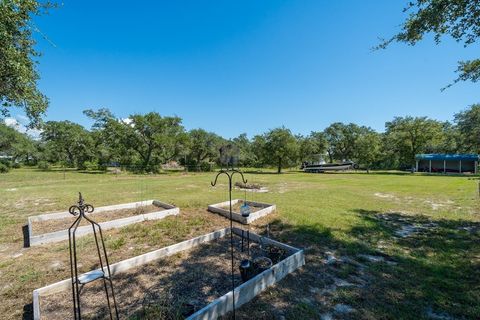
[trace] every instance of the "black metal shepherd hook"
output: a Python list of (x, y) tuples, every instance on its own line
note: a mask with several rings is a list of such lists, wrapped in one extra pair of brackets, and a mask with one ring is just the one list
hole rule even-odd
[[(69, 213), (77, 217), (73, 224), (68, 228), (71, 272), (72, 290), (74, 317), (75, 320), (81, 320), (80, 292), (84, 285), (98, 279), (103, 279), (106, 297), (111, 320), (113, 320), (115, 315), (115, 319), (120, 319), (119, 318), (114, 292), (109, 263), (102, 232), (100, 225), (86, 216), (86, 213), (91, 213), (95, 210), (93, 206), (85, 203), (81, 193), (79, 193), (79, 200), (77, 205), (74, 205), (69, 208)], [(92, 272), (87, 276), (80, 278), (78, 276), (78, 269), (76, 243), (76, 231), (82, 219), (84, 219), (89, 222), (93, 229), (94, 236), (100, 265), (100, 271), (96, 272)], [(114, 313), (112, 311), (112, 305), (108, 289), (107, 282), (110, 286), (114, 311)], [(97, 227), (99, 233), (103, 254), (103, 259), (102, 256), (97, 234)]]
[(232, 291), (233, 297), (232, 295), (233, 311), (233, 317), (235, 320), (235, 285), (234, 276), (235, 270), (234, 266), (233, 239), (233, 230), (232, 207), (232, 183), (233, 177), (237, 174), (241, 176), (242, 180), (246, 185), (247, 181), (244, 177), (242, 172), (233, 168), (234, 167), (228, 168), (228, 165), (226, 169), (222, 168), (215, 178), (214, 182), (210, 182), (213, 187), (217, 184), (218, 177), (221, 175), (225, 175), (228, 177), (229, 185), (229, 197), (230, 219), (230, 227), (231, 263), (231, 271)]

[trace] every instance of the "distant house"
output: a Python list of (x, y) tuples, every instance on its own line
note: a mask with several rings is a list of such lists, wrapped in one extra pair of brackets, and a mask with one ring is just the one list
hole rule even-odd
[(479, 155), (475, 154), (419, 154), (415, 156), (416, 162), (416, 171), (419, 172), (458, 173), (477, 173), (479, 161)]

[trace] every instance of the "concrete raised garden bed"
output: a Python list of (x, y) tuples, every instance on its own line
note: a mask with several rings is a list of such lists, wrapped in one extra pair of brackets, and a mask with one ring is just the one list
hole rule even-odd
[[(180, 214), (179, 208), (169, 204), (156, 200), (147, 200), (143, 201), (101, 207), (95, 208), (94, 212), (88, 215), (94, 219), (104, 214), (121, 210), (141, 208), (145, 206), (151, 206), (158, 207), (158, 210), (153, 210), (153, 212), (143, 213), (123, 218), (102, 222), (99, 223), (103, 230), (118, 228), (128, 225), (145, 221), (162, 219), (168, 216)], [(34, 234), (34, 229), (33, 224), (40, 224), (55, 220), (65, 220), (69, 219), (73, 222), (74, 218), (69, 212), (58, 212), (28, 217), (28, 225), (29, 245), (34, 246), (66, 240), (68, 240), (68, 228), (52, 232), (38, 234)], [(79, 226), (75, 235), (80, 236), (89, 234), (93, 232), (91, 226)]]
[[(247, 201), (236, 199), (232, 201), (232, 207), (245, 202), (249, 205), (249, 206), (260, 209), (252, 212), (248, 217), (243, 217), (240, 213), (235, 211), (235, 209), (232, 209), (232, 219), (243, 224), (249, 224), (255, 220), (265, 216), (275, 211), (277, 205), (258, 202), (251, 201)], [(211, 205), (208, 206), (208, 211), (219, 214), (227, 218), (230, 218), (229, 201)]]
[[(110, 269), (113, 277), (114, 285), (118, 284), (116, 296), (118, 306), (123, 304), (121, 292), (122, 278), (128, 278), (128, 273), (142, 272), (148, 266), (152, 267), (152, 263), (156, 263), (153, 268), (164, 268), (167, 260), (174, 255), (177, 261), (183, 252), (192, 252), (193, 249), (198, 250), (202, 247), (223, 241), (222, 250), (228, 262), (229, 240), (230, 229), (226, 228), (141, 255), (111, 265)], [(235, 291), (235, 302), (237, 308), (248, 302), (265, 289), (279, 281), (287, 275), (305, 264), (304, 251), (270, 239), (250, 233), (250, 242), (255, 243), (261, 243), (281, 249), (286, 253), (281, 260), (266, 270), (247, 281), (236, 286)], [(42, 301), (50, 299), (50, 305), (55, 310), (62, 307), (66, 313), (71, 310), (68, 302), (71, 297), (71, 279), (67, 279), (33, 291), (33, 300), (34, 320), (47, 318), (41, 313), (45, 311)], [(200, 320), (215, 319), (231, 311), (233, 292), (229, 292), (217, 298), (213, 297), (208, 304), (197, 308), (195, 313), (189, 315), (187, 319), (194, 320)], [(242, 229), (233, 228), (234, 239), (238, 242), (242, 235)], [(227, 274), (211, 272), (217, 276), (229, 283), (231, 277)], [(94, 270), (79, 276), (82, 278), (100, 270)], [(202, 259), (193, 257), (193, 263), (201, 263)], [(63, 297), (63, 301), (53, 300), (50, 298), (59, 296)], [(193, 282), (182, 290), (192, 290)], [(204, 273), (199, 271), (200, 279), (204, 278)], [(188, 296), (188, 292), (183, 291), (182, 296)], [(153, 281), (151, 272), (147, 278)], [(184, 266), (184, 260), (178, 262)], [(49, 317), (55, 319), (55, 313)], [(128, 315), (123, 314), (123, 318)]]

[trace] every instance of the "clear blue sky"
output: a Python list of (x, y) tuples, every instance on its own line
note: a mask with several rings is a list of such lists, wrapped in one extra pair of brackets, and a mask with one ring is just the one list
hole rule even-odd
[(439, 90), (455, 78), (454, 71), (458, 60), (477, 57), (478, 46), (465, 49), (462, 45), (449, 40), (436, 47), (430, 38), (414, 47), (396, 43), (386, 50), (372, 52), (371, 47), (378, 43), (378, 38), (393, 35), (405, 17), (402, 9), (407, 1), (322, 1), (318, 0), (296, 1), (263, 0), (221, 1), (193, 1), (66, 1), (62, 7), (36, 20), (40, 29), (57, 47), (40, 38), (38, 48), (43, 53), (39, 67), (41, 76), (40, 87), (51, 101), (46, 120), (70, 120), (89, 126), (90, 122), (82, 114), (83, 109), (108, 107), (119, 117), (126, 117), (130, 114), (156, 111), (163, 115), (177, 115), (183, 118), (186, 129), (201, 127), (230, 138), (245, 132), (251, 137), (268, 129), (284, 125), (296, 133), (306, 134), (313, 130), (322, 130), (334, 121), (353, 122), (383, 131), (385, 122), (396, 116), (423, 115), (442, 120), (451, 120), (455, 113), (480, 100), (478, 85), (463, 82), (443, 92)]

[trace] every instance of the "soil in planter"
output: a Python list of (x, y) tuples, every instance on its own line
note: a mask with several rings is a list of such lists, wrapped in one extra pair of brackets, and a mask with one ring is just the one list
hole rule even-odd
[[(167, 257), (123, 273), (118, 274), (113, 277), (117, 304), (121, 319), (183, 319), (194, 311), (199, 310), (231, 290), (230, 237), (228, 235), (220, 239), (203, 244), (196, 248)], [(82, 314), (82, 319), (101, 319), (108, 318), (108, 312), (102, 282), (96, 281), (85, 286), (81, 292)], [(72, 297), (70, 289), (59, 293), (40, 298), (42, 319), (72, 319)], [(235, 235), (234, 240), (235, 272), (235, 286), (242, 284), (239, 269), (240, 261), (248, 258), (246, 247), (242, 254), (241, 249), (241, 238)], [(258, 245), (252, 243), (251, 256), (259, 253)]]
[[(118, 219), (125, 218), (137, 215), (161, 211), (165, 210), (165, 208), (159, 206), (151, 205), (140, 206), (135, 208), (107, 211), (89, 214), (87, 212), (87, 216), (97, 223), (109, 221)], [(43, 221), (35, 222), (32, 223), (32, 228), (34, 236), (35, 235), (52, 232), (68, 229), (77, 218), (72, 215), (71, 217), (62, 219), (55, 219)], [(90, 223), (83, 219), (79, 226), (84, 226)]]
[[(235, 204), (232, 205), (232, 211), (236, 213), (241, 213), (240, 208), (243, 204), (243, 201), (240, 201)], [(258, 206), (254, 206), (250, 204), (249, 205), (251, 214), (258, 211), (264, 209), (264, 207)], [(229, 210), (229, 205), (222, 207), (222, 209)]]

